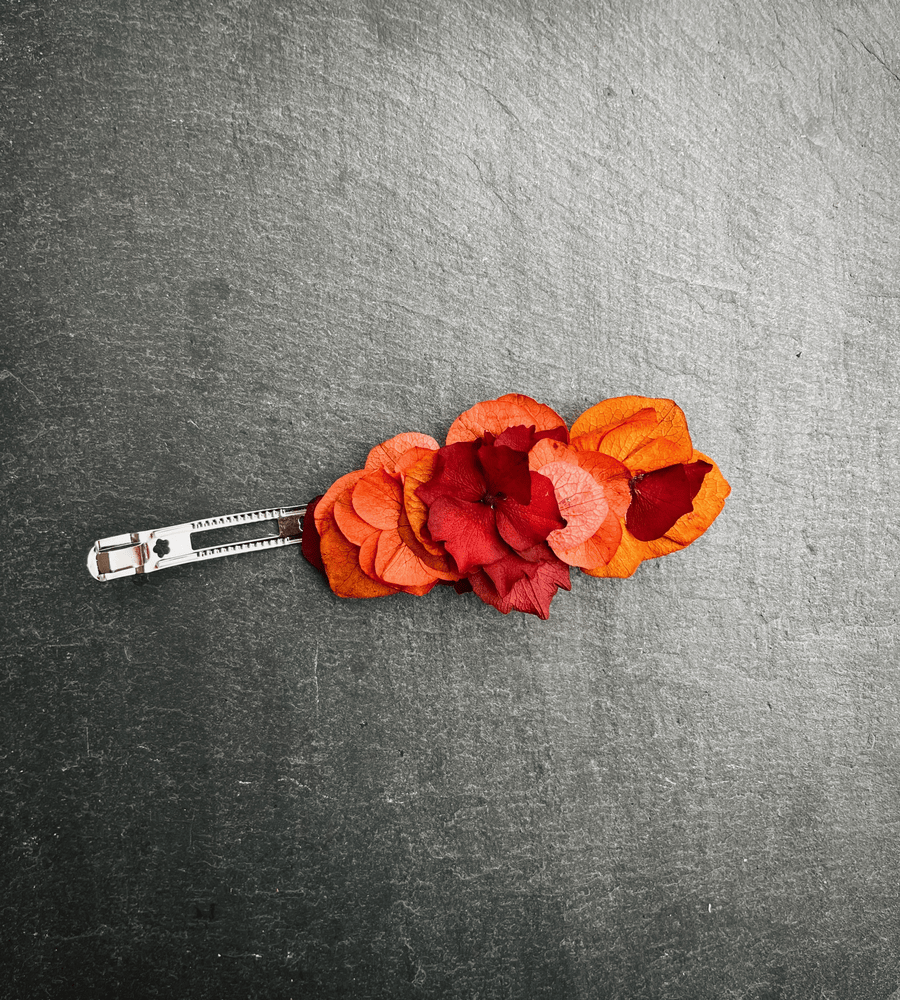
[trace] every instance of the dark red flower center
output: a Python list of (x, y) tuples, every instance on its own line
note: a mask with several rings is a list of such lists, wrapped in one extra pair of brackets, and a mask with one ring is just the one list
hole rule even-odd
[(441, 449), (433, 478), (418, 488), (416, 495), (428, 505), (427, 528), (433, 539), (444, 542), (462, 574), (505, 559), (515, 552), (525, 552), (544, 541), (551, 531), (564, 526), (550, 479), (529, 470), (527, 454), (504, 445), (473, 441), (455, 443)]
[(498, 504), (507, 499), (506, 495), (503, 491), (487, 492), (480, 502), (486, 505), (492, 509), (496, 509)]

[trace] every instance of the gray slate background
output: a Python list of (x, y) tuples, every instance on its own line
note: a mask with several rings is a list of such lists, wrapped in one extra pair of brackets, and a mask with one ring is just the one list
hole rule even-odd
[[(8, 997), (523, 998), (886, 998), (900, 986), (897, 561), (900, 10), (893, 2), (530, 2), (35, 2), (6, 0), (1, 11), (3, 355), (0, 365), (3, 489), (2, 960)], [(593, 402), (626, 392), (675, 398), (687, 413), (695, 443), (718, 460), (735, 491), (712, 530), (687, 551), (644, 566), (630, 582), (577, 579), (545, 624), (442, 591), (417, 600), (339, 601), (292, 549), (98, 585), (84, 571), (85, 550), (96, 537), (262, 506), (302, 502), (363, 461), (370, 445), (406, 429), (442, 435), (462, 409), (510, 390), (533, 395), (571, 420)]]

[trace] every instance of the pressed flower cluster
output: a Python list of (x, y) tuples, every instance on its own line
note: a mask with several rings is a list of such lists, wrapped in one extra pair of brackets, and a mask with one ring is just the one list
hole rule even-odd
[(713, 461), (693, 448), (683, 412), (672, 400), (630, 396), (606, 400), (588, 409), (569, 428), (552, 409), (524, 395), (509, 394), (477, 404), (453, 421), (443, 447), (426, 434), (402, 433), (371, 449), (363, 468), (344, 475), (309, 505), (304, 522), (302, 553), (325, 574), (333, 591), (341, 597), (377, 597), (402, 592), (423, 596), (439, 583), (452, 584), (459, 593), (470, 591), (505, 614), (514, 609), (546, 618), (557, 588), (570, 589), (570, 566), (596, 577), (629, 577), (641, 562), (684, 548), (702, 534), (720, 512), (731, 489)]

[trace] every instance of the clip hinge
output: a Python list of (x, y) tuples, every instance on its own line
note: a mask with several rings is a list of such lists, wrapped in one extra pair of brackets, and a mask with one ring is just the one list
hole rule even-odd
[[(88, 552), (87, 567), (92, 576), (101, 582), (146, 573), (185, 563), (298, 544), (302, 541), (302, 527), (307, 505), (292, 507), (266, 509), (202, 519), (178, 525), (138, 532), (126, 533), (96, 541)], [(218, 545), (195, 547), (192, 534), (247, 524), (260, 521), (277, 521), (278, 534)]]

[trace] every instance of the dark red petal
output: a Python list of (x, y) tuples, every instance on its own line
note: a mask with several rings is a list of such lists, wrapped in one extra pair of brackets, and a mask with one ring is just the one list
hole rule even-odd
[(688, 483), (689, 493), (692, 502), (699, 491), (706, 474), (712, 470), (713, 466), (711, 463), (700, 460), (689, 464), (685, 464), (684, 468)]
[(480, 442), (467, 442), (454, 443), (439, 449), (435, 475), (426, 483), (418, 487), (415, 494), (430, 507), (439, 497), (452, 497), (475, 503), (481, 500), (486, 491), (486, 482), (476, 459), (476, 449), (480, 446)]
[(484, 566), (483, 570), (489, 577), (501, 596), (506, 596), (515, 584), (527, 577), (533, 577), (538, 571), (541, 563), (559, 561), (557, 557), (546, 543), (542, 543), (523, 552), (508, 551), (507, 555), (493, 563)]
[(537, 432), (534, 436), (534, 442), (547, 438), (559, 441), (565, 444), (569, 444), (569, 433), (565, 425), (548, 430)]
[(496, 438), (486, 432), (482, 440), (487, 444), (496, 444), (509, 447), (519, 451), (530, 451), (536, 442), (547, 437), (568, 444), (569, 436), (567, 428), (563, 426), (537, 432), (534, 424), (530, 425), (518, 425), (507, 428)]
[(633, 537), (641, 541), (649, 541), (662, 537), (683, 515), (692, 512), (690, 488), (684, 464), (676, 464), (634, 478), (631, 482), (632, 500), (626, 514), (626, 528)]
[(510, 497), (522, 505), (530, 504), (532, 487), (531, 476), (529, 472), (527, 454), (502, 445), (481, 445), (478, 450), (477, 457), (483, 471), (487, 488), (485, 493), (490, 497)]
[(535, 438), (535, 426), (516, 425), (505, 429), (495, 440), (495, 444), (511, 448), (517, 451), (528, 452), (533, 445)]
[(544, 541), (553, 530), (565, 527), (566, 522), (560, 514), (552, 483), (548, 478), (535, 472), (531, 472), (531, 501), (527, 506), (517, 503), (511, 498), (499, 502), (496, 507), (497, 521), (497, 528), (504, 541), (517, 550), (524, 550)]
[(497, 533), (494, 511), (485, 504), (469, 502), (448, 496), (439, 496), (429, 508), (428, 528), (432, 538), (444, 542), (446, 549), (454, 559), (461, 574), (466, 575), (474, 568), (501, 558), (507, 550)]
[(516, 554), (520, 557), (531, 563), (555, 561), (559, 559), (546, 542), (543, 542), (528, 549), (517, 550)]
[(520, 558), (510, 548), (504, 557), (484, 566), (483, 571), (489, 578), (500, 595), (505, 597), (510, 591), (514, 584), (529, 574), (529, 570), (535, 572), (535, 565)]
[(492, 605), (505, 614), (513, 610), (517, 610), (535, 615), (545, 620), (549, 617), (550, 603), (558, 588), (571, 589), (569, 567), (556, 560), (541, 563), (534, 575), (524, 577), (513, 586), (507, 595), (502, 596), (484, 570), (470, 576), (473, 589), (484, 602)]
[(301, 553), (308, 562), (324, 574), (325, 570), (321, 555), (320, 544), (320, 536), (315, 524), (314, 518), (315, 508), (324, 495), (319, 495), (307, 504), (307, 509), (303, 519), (302, 530)]

